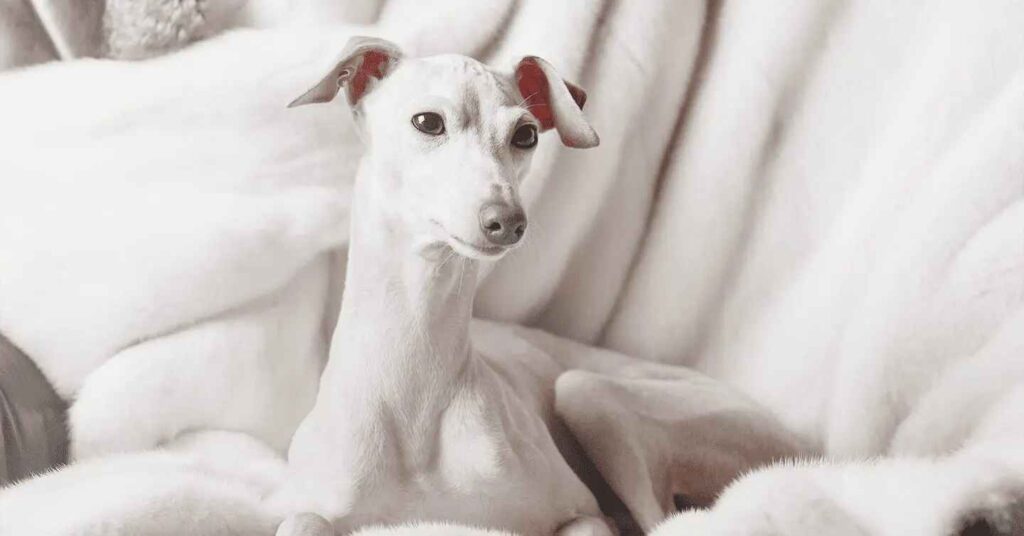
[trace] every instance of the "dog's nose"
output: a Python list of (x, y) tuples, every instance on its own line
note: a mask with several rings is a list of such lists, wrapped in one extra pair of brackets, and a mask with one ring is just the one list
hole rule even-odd
[(495, 245), (508, 246), (517, 243), (524, 235), (527, 223), (526, 216), (522, 208), (502, 203), (489, 203), (482, 208), (479, 214), (481, 229), (488, 240)]

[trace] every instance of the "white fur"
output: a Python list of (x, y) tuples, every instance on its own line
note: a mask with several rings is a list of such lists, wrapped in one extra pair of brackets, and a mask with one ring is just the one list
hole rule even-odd
[[(542, 383), (524, 389), (503, 372), (515, 355), (504, 349), (480, 355), (469, 333), (478, 262), (502, 257), (512, 246), (490, 243), (479, 219), (482, 208), (493, 203), (519, 208), (518, 187), (528, 169), (533, 150), (513, 146), (511, 134), (521, 128), (540, 128), (510, 76), (462, 56), (402, 57), (394, 46), (380, 40), (355, 38), (339, 66), (351, 69), (371, 50), (390, 55), (384, 79), (372, 79), (366, 96), (347, 94), (367, 149), (356, 177), (345, 293), (316, 404), (297, 431), (289, 449), (289, 480), (271, 500), (276, 509), (293, 512), (313, 511), (332, 523), (335, 529), (345, 533), (367, 524), (434, 520), (497, 527), (523, 534), (611, 534), (592, 495), (567, 464), (547, 427), (548, 414), (530, 394), (552, 390), (553, 374), (536, 379)], [(550, 85), (563, 91), (531, 98), (574, 107), (569, 115), (556, 115), (556, 127), (564, 138), (577, 140), (575, 128), (591, 133), (557, 74), (547, 74)], [(440, 113), (444, 132), (433, 136), (416, 130), (410, 119), (422, 112)], [(291, 519), (277, 534), (296, 535), (311, 531)], [(337, 88), (334, 74), (324, 78), (332, 91)], [(551, 359), (542, 353), (518, 359)]]

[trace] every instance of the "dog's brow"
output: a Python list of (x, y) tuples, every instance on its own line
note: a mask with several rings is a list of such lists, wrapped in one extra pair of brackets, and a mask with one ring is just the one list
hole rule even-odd
[(463, 123), (462, 127), (466, 129), (478, 129), (482, 126), (479, 124), (481, 120), (480, 115), (481, 107), (480, 98), (473, 84), (467, 84), (463, 87), (462, 96), (462, 117)]

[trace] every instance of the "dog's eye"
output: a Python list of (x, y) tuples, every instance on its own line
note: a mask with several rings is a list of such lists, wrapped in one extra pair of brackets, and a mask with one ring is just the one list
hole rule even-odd
[(536, 126), (528, 123), (517, 128), (512, 137), (512, 144), (519, 148), (526, 149), (533, 148), (538, 143), (538, 134)]
[(412, 121), (413, 125), (420, 131), (427, 134), (436, 136), (444, 133), (445, 129), (444, 120), (439, 114), (431, 112), (425, 112), (413, 116)]

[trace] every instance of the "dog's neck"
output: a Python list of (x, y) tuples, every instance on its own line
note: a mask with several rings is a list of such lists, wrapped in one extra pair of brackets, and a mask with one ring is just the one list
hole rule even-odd
[[(435, 243), (419, 243), (400, 218), (389, 210), (390, 200), (375, 192), (373, 181), (384, 181), (370, 159), (365, 159), (356, 177), (350, 233), (350, 246), (341, 311), (332, 341), (329, 361), (321, 383), (321, 394), (330, 399), (337, 394), (355, 404), (367, 403), (391, 409), (398, 418), (415, 422), (438, 404), (447, 404), (447, 397), (473, 357), (468, 334), (477, 275), (477, 262), (455, 254), (449, 247)], [(351, 405), (339, 406), (351, 416)]]

